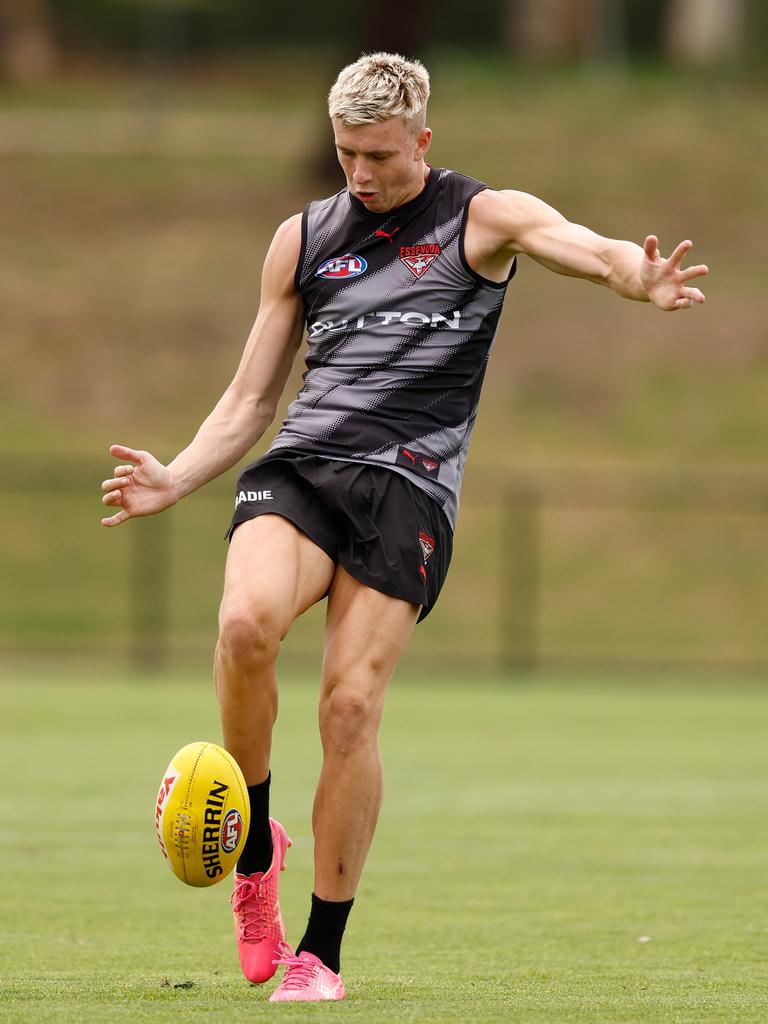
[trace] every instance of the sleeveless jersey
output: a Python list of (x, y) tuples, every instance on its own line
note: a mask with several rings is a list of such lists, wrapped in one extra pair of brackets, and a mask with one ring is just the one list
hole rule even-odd
[(265, 458), (292, 451), (381, 466), (404, 475), (440, 504), (453, 528), (456, 520), (463, 469), (490, 349), (496, 332), (508, 281), (496, 284), (480, 276), (467, 263), (463, 245), (469, 200), (488, 186), (474, 179), (446, 169), (431, 168), (423, 191), (412, 200), (385, 214), (373, 214), (345, 188), (333, 197), (309, 203), (302, 217), (302, 244), (294, 282), (304, 302), (308, 339), (304, 382)]

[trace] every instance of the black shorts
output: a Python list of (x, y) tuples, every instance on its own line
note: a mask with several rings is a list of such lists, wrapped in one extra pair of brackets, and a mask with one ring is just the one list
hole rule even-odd
[(268, 455), (246, 468), (237, 482), (236, 507), (227, 537), (243, 522), (264, 514), (279, 514), (290, 521), (354, 578), (377, 591), (421, 605), (420, 622), (434, 606), (448, 571), (452, 550), (452, 529), (440, 506), (398, 472), (386, 468), (297, 453)]

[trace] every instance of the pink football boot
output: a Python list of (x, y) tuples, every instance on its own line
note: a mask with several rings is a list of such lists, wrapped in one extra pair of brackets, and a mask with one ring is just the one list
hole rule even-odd
[(263, 983), (275, 975), (276, 967), (272, 957), (285, 938), (285, 929), (280, 912), (278, 893), (279, 872), (284, 869), (285, 853), (292, 843), (281, 824), (270, 818), (270, 824), (273, 842), (273, 855), (271, 864), (267, 872), (257, 872), (249, 876), (234, 873), (235, 885), (230, 901), (233, 906), (239, 957), (243, 973), (248, 980), (254, 983)]
[(273, 961), (274, 966), (283, 965), (287, 967), (282, 980), (270, 997), (270, 1002), (285, 1001), (307, 1001), (340, 1000), (345, 997), (345, 989), (341, 977), (326, 967), (318, 957), (306, 951), (296, 956), (290, 946), (282, 941), (279, 948), (280, 958)]

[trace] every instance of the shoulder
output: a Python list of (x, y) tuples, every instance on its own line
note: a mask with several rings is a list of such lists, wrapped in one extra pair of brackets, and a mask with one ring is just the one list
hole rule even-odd
[(302, 239), (302, 214), (296, 214), (283, 221), (275, 232), (264, 261), (264, 280), (280, 291), (291, 290), (301, 251)]
[(301, 236), (301, 232), (302, 214), (298, 213), (283, 221), (278, 227), (273, 238), (273, 245), (284, 246), (290, 246), (296, 244), (300, 244)]
[(478, 239), (482, 248), (491, 250), (507, 248), (513, 251), (521, 251), (520, 241), (526, 230), (534, 224), (543, 222), (553, 215), (561, 219), (557, 213), (543, 201), (528, 193), (511, 189), (495, 190), (489, 188), (480, 192), (470, 200), (467, 227)]
[(447, 199), (451, 202), (463, 205), (480, 191), (487, 189), (487, 185), (480, 180), (464, 173), (449, 168), (431, 167), (431, 175), (436, 178), (434, 191), (436, 195)]
[(524, 192), (510, 189), (500, 190), (486, 188), (472, 198), (470, 208), (472, 218), (479, 223), (493, 223), (500, 218), (505, 221), (517, 219), (524, 221), (530, 217), (532, 212), (545, 204), (534, 196)]
[(336, 216), (341, 212), (346, 213), (349, 209), (349, 194), (346, 186), (330, 196), (310, 200), (304, 208), (304, 218), (308, 218), (313, 221), (328, 216)]
[(281, 223), (276, 230), (269, 248), (268, 258), (272, 260), (278, 259), (292, 261), (295, 265), (301, 249), (302, 229), (302, 214), (295, 214)]

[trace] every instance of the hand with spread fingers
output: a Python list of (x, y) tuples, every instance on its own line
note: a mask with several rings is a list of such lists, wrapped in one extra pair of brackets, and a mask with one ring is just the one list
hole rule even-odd
[(669, 258), (665, 259), (660, 256), (657, 236), (650, 235), (645, 239), (643, 256), (640, 269), (640, 278), (651, 302), (663, 310), (672, 311), (691, 307), (695, 303), (703, 303), (706, 296), (697, 288), (687, 286), (687, 281), (708, 274), (708, 267), (704, 265), (693, 266), (683, 270), (681, 266), (682, 259), (692, 247), (693, 243), (688, 239), (680, 243)]
[(160, 512), (176, 503), (178, 496), (168, 468), (146, 451), (139, 451), (118, 445), (112, 445), (109, 451), (113, 456), (127, 460), (130, 464), (116, 466), (113, 478), (103, 481), (102, 486), (103, 493), (102, 504), (121, 508), (115, 515), (102, 519), (102, 525), (109, 527), (118, 525), (130, 518), (148, 515)]

